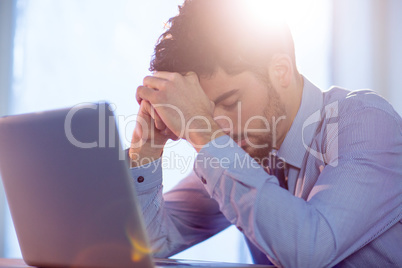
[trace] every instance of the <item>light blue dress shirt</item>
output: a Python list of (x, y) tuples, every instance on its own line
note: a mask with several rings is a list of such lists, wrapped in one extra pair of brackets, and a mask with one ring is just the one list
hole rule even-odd
[[(133, 177), (155, 256), (167, 257), (208, 238), (232, 224), (236, 225), (246, 236), (255, 263), (272, 263), (278, 266), (291, 267), (402, 267), (402, 120), (388, 102), (369, 90), (349, 91), (339, 88), (332, 88), (324, 93), (305, 78), (301, 105), (292, 125), (277, 154), (287, 162), (288, 190), (281, 188), (276, 177), (269, 175), (255, 161), (227, 136), (220, 137), (204, 146), (197, 156), (194, 165), (194, 172), (184, 179), (170, 192), (162, 195), (162, 172), (160, 159), (147, 165), (131, 169)], [(140, 176), (146, 178), (141, 183), (136, 180)]]

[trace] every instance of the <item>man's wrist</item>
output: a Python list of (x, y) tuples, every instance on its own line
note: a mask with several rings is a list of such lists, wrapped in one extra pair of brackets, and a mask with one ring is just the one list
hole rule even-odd
[(196, 150), (198, 153), (202, 148), (202, 147), (210, 142), (215, 139), (222, 136), (226, 135), (224, 131), (220, 128), (218, 124), (211, 118), (210, 120), (206, 121), (207, 123), (197, 129), (190, 129), (187, 135), (188, 136), (188, 140)]
[(162, 156), (163, 150), (163, 145), (154, 146), (149, 142), (141, 146), (136, 147), (132, 147), (129, 149), (130, 167), (136, 167), (148, 164), (158, 159)]

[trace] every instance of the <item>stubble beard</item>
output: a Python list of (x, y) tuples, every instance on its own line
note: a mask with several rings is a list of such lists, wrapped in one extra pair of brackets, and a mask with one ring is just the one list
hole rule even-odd
[[(284, 104), (281, 100), (279, 95), (273, 86), (269, 85), (267, 89), (268, 93), (267, 105), (263, 111), (263, 114), (267, 120), (270, 124), (270, 131), (266, 133), (260, 133), (254, 136), (250, 135), (250, 143), (241, 148), (245, 151), (261, 165), (263, 165), (264, 160), (266, 160), (270, 153), (274, 148), (278, 150), (277, 145), (278, 130), (276, 126), (274, 128), (273, 124), (282, 116), (286, 116), (286, 112)], [(265, 124), (261, 121), (260, 128), (262, 129), (266, 128)], [(257, 145), (259, 146), (252, 146)]]

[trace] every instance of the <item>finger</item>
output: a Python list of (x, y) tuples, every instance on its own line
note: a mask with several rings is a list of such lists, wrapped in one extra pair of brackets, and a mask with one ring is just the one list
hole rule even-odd
[(154, 72), (152, 77), (156, 77), (162, 79), (168, 80), (170, 81), (174, 79), (182, 76), (181, 74), (174, 72), (158, 71), (156, 72)]
[(167, 129), (167, 127), (166, 125), (161, 118), (157, 112), (152, 106), (151, 109), (151, 115), (155, 122), (155, 127), (159, 130), (163, 131), (163, 130)]
[(150, 102), (152, 104), (155, 99), (156, 95), (156, 91), (155, 89), (144, 86), (139, 86), (137, 89), (136, 98), (142, 100), (146, 100)]
[(199, 82), (199, 78), (197, 74), (198, 73), (196, 73), (192, 71), (191, 71), (187, 73), (186, 72), (185, 77), (186, 77), (191, 79), (197, 82)]
[(142, 97), (141, 99), (138, 95), (138, 86), (136, 92), (135, 96), (138, 104), (141, 105)]
[(165, 124), (157, 112), (148, 101), (144, 101), (142, 102), (143, 108), (148, 115), (155, 120), (154, 121), (155, 126), (157, 129), (162, 131), (166, 129), (166, 125)]
[(166, 88), (168, 83), (169, 83), (169, 80), (167, 79), (155, 76), (148, 76), (143, 79), (143, 85), (147, 87), (151, 88), (155, 90), (162, 90)]
[(164, 131), (165, 135), (166, 136), (168, 136), (166, 137), (175, 141), (179, 139), (169, 128), (166, 128), (165, 133)]
[(161, 118), (157, 112), (148, 101), (144, 100), (141, 104), (141, 107), (145, 113), (149, 114), (148, 115), (154, 119), (154, 123), (156, 128), (162, 132), (166, 137), (173, 140), (177, 140), (179, 139), (166, 125)]
[(211, 101), (210, 102), (211, 111), (214, 111), (215, 109), (215, 102)]

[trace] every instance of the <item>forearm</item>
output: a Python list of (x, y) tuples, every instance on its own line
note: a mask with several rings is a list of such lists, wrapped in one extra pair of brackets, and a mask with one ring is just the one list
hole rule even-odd
[(160, 185), (155, 188), (142, 192), (138, 192), (138, 198), (142, 210), (146, 228), (153, 255), (157, 257), (168, 257), (180, 251), (185, 246), (185, 237), (182, 236), (178, 230), (176, 225), (173, 223), (169, 214), (165, 208), (165, 205), (162, 194), (162, 185)]
[[(163, 195), (162, 178), (161, 159), (147, 165), (137, 168), (131, 170), (136, 188), (139, 203), (143, 212), (145, 223), (153, 252), (158, 257), (168, 257), (206, 239), (227, 227), (230, 224), (220, 212), (217, 204), (214, 200), (210, 198), (201, 184), (196, 180), (194, 172), (185, 178), (169, 192)], [(144, 181), (140, 183), (136, 180), (140, 176), (144, 177)]]
[(163, 148), (166, 142), (167, 141), (158, 142), (158, 143), (153, 140), (143, 140), (139, 137), (136, 136), (134, 132), (132, 144), (129, 150), (128, 149), (128, 154), (130, 162), (130, 168), (139, 167), (150, 163), (156, 161), (161, 157), (163, 152)]
[[(219, 203), (222, 212), (229, 221), (236, 226), (275, 264), (292, 267), (308, 267), (321, 266), (323, 260), (328, 261), (334, 251), (331, 232), (327, 232), (330, 227), (317, 210), (302, 199), (293, 196), (287, 191), (281, 188), (276, 178), (268, 174), (256, 164), (254, 168), (246, 165), (241, 169), (234, 169), (231, 165), (235, 162), (230, 162), (229, 166), (214, 170), (217, 173), (209, 173), (200, 174), (207, 182), (205, 186), (211, 197)], [(222, 152), (222, 157), (236, 154), (241, 152)], [(210, 154), (203, 157), (212, 159)], [(241, 157), (248, 157), (244, 153)], [(214, 156), (221, 159), (219, 155)], [(245, 161), (252, 161), (251, 158)]]
[[(228, 198), (221, 196), (219, 203), (225, 203), (226, 207), (223, 213), (226, 217), (231, 217), (231, 222), (240, 228), (242, 231), (261, 251), (267, 255), (271, 262), (279, 266), (290, 267), (325, 267), (339, 255), (336, 238), (334, 235), (330, 220), (315, 207), (304, 200), (291, 195), (289, 192), (281, 188), (274, 182), (270, 182), (268, 178), (264, 183), (254, 188), (239, 187), (239, 183), (234, 183), (230, 186), (226, 183), (217, 187), (223, 187), (232, 192), (237, 191), (238, 198), (234, 197)], [(244, 200), (248, 200), (247, 205), (244, 205)], [(241, 211), (241, 213), (236, 213), (236, 211)], [(236, 205), (243, 203), (241, 206)]]
[(177, 251), (183, 243), (183, 237), (177, 230), (177, 228), (170, 218), (169, 214), (164, 207), (163, 188), (162, 182), (161, 159), (157, 159), (157, 160), (135, 168), (131, 169), (132, 176), (134, 181), (138, 201), (143, 213), (143, 217), (148, 235), (149, 240), (153, 254), (158, 257), (166, 257)]

